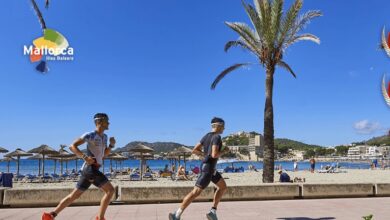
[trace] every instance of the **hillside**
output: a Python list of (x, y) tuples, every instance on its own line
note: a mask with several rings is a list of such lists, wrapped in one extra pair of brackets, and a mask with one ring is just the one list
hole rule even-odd
[[(120, 151), (128, 151), (133, 147), (134, 147), (138, 144), (142, 144), (149, 147), (153, 148), (155, 151), (155, 153), (168, 152), (170, 152), (174, 150), (174, 149), (185, 145), (177, 143), (171, 142), (157, 142), (151, 143), (139, 141), (133, 141), (135, 142), (131, 142), (124, 146), (124, 147), (116, 149), (115, 152)], [(191, 146), (190, 148), (192, 148)]]

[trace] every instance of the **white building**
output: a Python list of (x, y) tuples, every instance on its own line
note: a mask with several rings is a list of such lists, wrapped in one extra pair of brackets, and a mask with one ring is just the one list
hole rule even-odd
[(362, 156), (363, 159), (377, 159), (382, 158), (382, 154), (380, 154), (376, 146), (368, 146), (370, 147), (366, 147), (366, 152)]
[(257, 157), (263, 157), (264, 147), (264, 139), (262, 135), (257, 135), (251, 134), (249, 137), (249, 147), (248, 151), (250, 152), (250, 157), (252, 160), (257, 159), (259, 158)]
[(379, 147), (375, 146), (359, 145), (361, 146), (350, 147), (348, 151), (348, 158), (351, 159), (374, 159), (389, 158), (390, 156), (390, 146), (381, 146)]
[(366, 149), (370, 146), (361, 145), (359, 146), (350, 147), (348, 150), (348, 158), (351, 159), (357, 160), (362, 159), (363, 155), (366, 153)]

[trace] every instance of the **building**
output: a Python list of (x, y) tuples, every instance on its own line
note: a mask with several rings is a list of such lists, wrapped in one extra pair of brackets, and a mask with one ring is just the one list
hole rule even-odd
[(361, 145), (357, 146), (351, 147), (348, 150), (348, 158), (351, 159), (373, 159), (390, 158), (390, 146), (384, 146), (384, 145), (379, 147), (375, 146)]
[(243, 150), (245, 150), (249, 151), (249, 146), (243, 145), (239, 145), (241, 146), (229, 146), (230, 151), (233, 153), (238, 153)]
[(350, 147), (348, 150), (348, 154), (347, 155), (348, 159), (357, 160), (358, 160), (362, 159), (364, 154), (366, 154), (366, 149), (370, 146), (361, 145), (359, 146)]
[(261, 158), (263, 157), (264, 149), (264, 139), (262, 135), (260, 135), (250, 134), (249, 139), (249, 146), (248, 150), (250, 153), (250, 159), (253, 160), (257, 159), (256, 160), (260, 157)]

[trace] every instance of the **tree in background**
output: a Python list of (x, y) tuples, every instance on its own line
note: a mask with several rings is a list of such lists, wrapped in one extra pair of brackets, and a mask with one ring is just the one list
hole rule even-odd
[[(283, 59), (284, 53), (288, 47), (299, 41), (306, 40), (312, 41), (319, 44), (321, 40), (316, 36), (308, 33), (300, 34), (300, 33), (312, 19), (322, 15), (321, 11), (309, 11), (299, 17), (300, 11), (303, 5), (303, 0), (296, 0), (285, 14), (283, 11), (284, 0), (254, 0), (254, 7), (242, 1), (243, 5), (253, 27), (251, 27), (245, 23), (235, 22), (226, 22), (224, 23), (239, 35), (238, 40), (228, 41), (225, 47), (226, 52), (232, 47), (240, 47), (254, 55), (261, 66), (265, 68), (266, 77), (265, 86), (264, 130), (264, 144), (265, 142), (264, 156), (263, 183), (270, 183), (274, 181), (274, 133), (273, 94), (274, 76), (276, 67), (280, 67), (286, 70), (296, 78), (296, 75), (288, 64)], [(218, 83), (229, 73), (241, 67), (249, 65), (251, 63), (239, 63), (231, 66), (226, 69), (219, 74), (211, 85), (211, 89), (215, 89)]]

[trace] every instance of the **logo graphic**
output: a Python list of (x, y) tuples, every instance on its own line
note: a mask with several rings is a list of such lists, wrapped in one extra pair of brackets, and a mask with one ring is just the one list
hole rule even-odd
[[(390, 108), (390, 81), (386, 90), (386, 75), (384, 75), (382, 80), (382, 84), (381, 88), (383, 97), (384, 97), (385, 101)], [(388, 37), (386, 41), (385, 32), (385, 28), (383, 28), (382, 34), (381, 45), (382, 49), (384, 49), (387, 55), (390, 57), (390, 46), (389, 48), (390, 42), (390, 33), (388, 33)], [(390, 135), (390, 130), (389, 133)]]
[(386, 83), (385, 78), (386, 78), (384, 74), (382, 82), (382, 94), (387, 104), (390, 106), (390, 82), (388, 82), (388, 86), (386, 90)]
[(387, 55), (390, 57), (390, 46), (389, 48), (390, 42), (390, 31), (388, 34), (388, 38), (386, 42), (385, 32), (385, 28), (383, 28), (382, 34), (381, 45), (382, 49), (384, 49)]
[(74, 52), (73, 48), (68, 46), (70, 45), (67, 40), (62, 34), (55, 30), (47, 28), (43, 30), (45, 36), (33, 40), (33, 45), (28, 46), (24, 45), (24, 55), (29, 55), (30, 61), (33, 63), (39, 62), (40, 63), (36, 66), (36, 70), (40, 72), (45, 73), (49, 71), (48, 64), (47, 66), (47, 61), (71, 61), (75, 58), (73, 56)]

